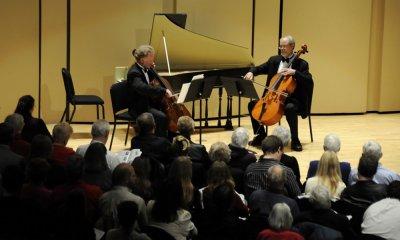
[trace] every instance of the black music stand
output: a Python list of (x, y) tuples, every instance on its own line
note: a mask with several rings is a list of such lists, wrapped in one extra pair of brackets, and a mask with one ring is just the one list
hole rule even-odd
[(193, 80), (189, 83), (183, 84), (182, 87), (180, 94), (184, 94), (183, 96), (179, 95), (178, 102), (180, 103), (193, 101), (198, 100), (200, 100), (200, 115), (199, 138), (199, 142), (201, 145), (202, 141), (202, 101), (203, 99), (207, 99), (210, 97), (216, 78), (214, 75), (213, 77), (209, 77), (198, 79)]
[[(238, 96), (238, 126), (240, 127), (241, 105), (241, 97), (251, 98), (254, 99), (259, 99), (259, 97), (254, 87), (253, 82), (249, 80), (245, 80), (241, 78), (227, 77), (221, 77), (220, 79), (222, 83), (222, 84), (226, 90), (228, 96)], [(230, 114), (232, 117), (232, 105), (230, 108)]]

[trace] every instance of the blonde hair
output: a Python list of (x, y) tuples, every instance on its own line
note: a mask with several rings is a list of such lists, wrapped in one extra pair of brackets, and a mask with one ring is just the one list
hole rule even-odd
[(330, 192), (331, 197), (334, 195), (338, 187), (340, 182), (342, 181), (341, 177), (340, 166), (338, 158), (336, 153), (332, 151), (325, 151), (322, 155), (318, 165), (318, 169), (317, 170), (316, 175), (318, 178), (318, 182), (326, 187), (327, 187)]
[(224, 161), (215, 161), (211, 166), (209, 170), (208, 169), (207, 184), (212, 192), (215, 188), (224, 183), (228, 183), (229, 184), (233, 187), (235, 187), (235, 183), (228, 166)]
[(193, 201), (193, 197), (194, 187), (192, 184), (191, 180), (192, 176), (192, 163), (190, 159), (190, 157), (184, 156), (180, 156), (175, 159), (172, 163), (169, 170), (168, 177), (176, 179), (180, 181), (182, 186), (183, 192), (183, 204), (186, 208)]

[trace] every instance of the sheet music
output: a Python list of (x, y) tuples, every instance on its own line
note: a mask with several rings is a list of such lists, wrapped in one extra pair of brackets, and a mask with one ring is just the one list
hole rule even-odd
[(184, 103), (186, 97), (190, 86), (190, 82), (188, 83), (186, 83), (182, 84), (182, 87), (180, 92), (179, 95), (177, 102), (178, 103)]

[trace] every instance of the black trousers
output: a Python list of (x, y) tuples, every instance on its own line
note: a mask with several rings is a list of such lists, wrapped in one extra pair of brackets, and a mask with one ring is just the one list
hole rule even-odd
[[(292, 139), (298, 139), (298, 114), (299, 104), (297, 100), (293, 98), (287, 98), (285, 102), (284, 111), (285, 116), (290, 128), (291, 136)], [(259, 100), (253, 100), (249, 102), (248, 106), (249, 114), (250, 112), (251, 121), (253, 129), (253, 133), (256, 135), (266, 135), (266, 131), (264, 125), (261, 125), (258, 121), (254, 119), (251, 115), (252, 110), (258, 101)]]

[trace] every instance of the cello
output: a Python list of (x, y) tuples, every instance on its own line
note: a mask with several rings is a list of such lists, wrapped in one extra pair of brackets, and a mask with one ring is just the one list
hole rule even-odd
[[(161, 101), (162, 108), (165, 114), (167, 115), (168, 119), (168, 131), (173, 132), (177, 132), (177, 124), (179, 117), (183, 116), (187, 116), (191, 117), (191, 115), (189, 111), (185, 106), (185, 105), (181, 103), (177, 103), (177, 100), (175, 96), (169, 97), (165, 95), (164, 95)], [(148, 69), (154, 74), (155, 78), (155, 79), (149, 82), (153, 86), (160, 86), (169, 90), (173, 93), (174, 93), (172, 86), (168, 81), (168, 80), (162, 77), (152, 68)]]
[[(277, 123), (282, 117), (284, 113), (284, 105), (285, 101), (288, 96), (293, 93), (297, 85), (296, 81), (293, 76), (289, 75), (284, 76), (283, 74), (277, 73), (271, 80), (269, 86), (265, 88), (268, 90), (267, 94), (258, 101), (254, 107), (251, 113), (252, 117), (260, 123), (267, 126), (273, 125)], [(297, 51), (294, 57), (290, 60), (288, 64), (288, 68), (290, 68), (294, 60), (298, 58), (302, 54), (307, 53), (307, 45), (303, 44), (301, 50)]]

